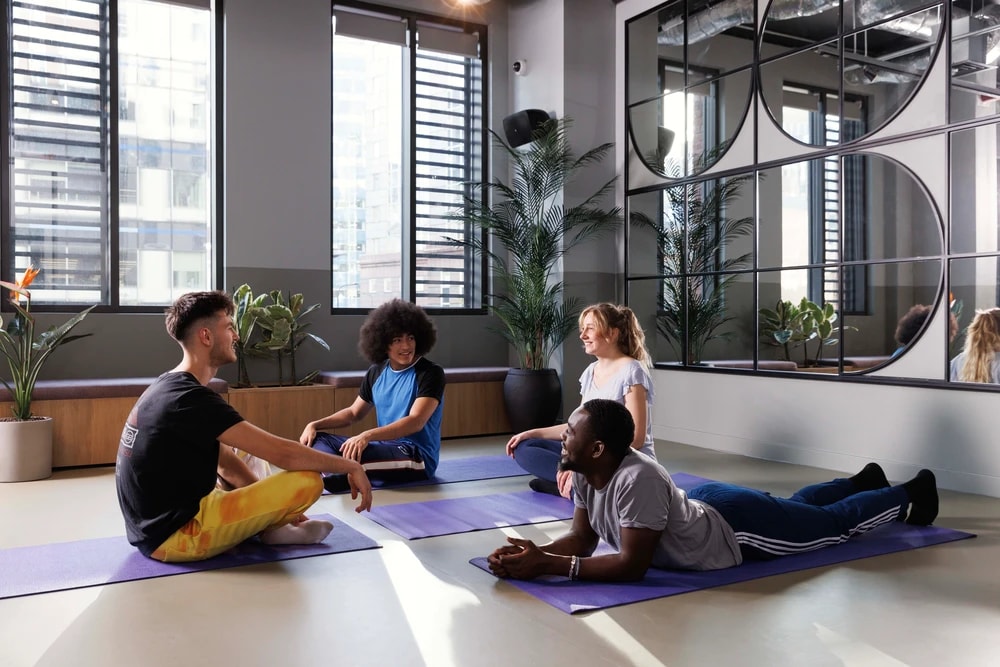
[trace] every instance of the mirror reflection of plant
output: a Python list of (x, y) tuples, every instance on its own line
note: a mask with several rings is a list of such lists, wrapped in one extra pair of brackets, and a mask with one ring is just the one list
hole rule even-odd
[[(761, 340), (766, 344), (782, 347), (785, 360), (791, 360), (790, 350), (802, 345), (803, 349), (802, 367), (818, 366), (825, 346), (838, 344), (840, 339), (833, 336), (836, 330), (835, 325), (839, 317), (832, 303), (826, 303), (822, 307), (804, 296), (797, 306), (790, 301), (779, 299), (774, 309), (763, 308), (759, 309), (759, 331)], [(809, 355), (809, 341), (817, 340), (816, 353), (811, 359)], [(854, 326), (845, 326), (844, 329), (857, 330)]]
[[(640, 212), (631, 213), (631, 223), (654, 231), (660, 258), (661, 273), (665, 276), (658, 300), (657, 328), (678, 355), (691, 365), (700, 363), (706, 345), (714, 339), (729, 339), (732, 334), (718, 330), (735, 317), (726, 314), (725, 291), (740, 276), (731, 272), (746, 268), (752, 256), (750, 252), (732, 256), (725, 255), (737, 240), (753, 233), (753, 216), (729, 217), (726, 209), (740, 194), (752, 176), (746, 175), (705, 182), (691, 183), (666, 189), (663, 213), (658, 220)], [(680, 165), (673, 164), (671, 170), (680, 178)], [(687, 355), (683, 355), (686, 331)]]
[(759, 308), (759, 333), (761, 341), (765, 344), (782, 348), (784, 361), (791, 361), (791, 350), (797, 347), (806, 340), (802, 325), (803, 313), (800, 308), (790, 301), (778, 299), (774, 309), (764, 308)]
[(452, 243), (469, 248), (477, 255), (488, 259), (497, 289), (488, 295), (490, 312), (498, 317), (504, 326), (497, 331), (514, 347), (521, 369), (545, 369), (553, 352), (576, 328), (580, 299), (564, 298), (562, 281), (552, 280), (556, 263), (569, 251), (583, 241), (614, 229), (621, 223), (621, 208), (602, 209), (598, 202), (612, 193), (615, 178), (610, 179), (576, 206), (566, 207), (561, 201), (566, 185), (582, 170), (600, 162), (613, 147), (611, 143), (602, 144), (577, 157), (572, 151), (567, 134), (571, 119), (548, 120), (532, 133), (533, 141), (520, 149), (512, 147), (490, 129), (496, 147), (504, 153), (512, 166), (513, 176), (509, 183), (496, 179), (484, 185), (471, 184), (477, 191), (464, 197), (464, 208), (451, 217), (487, 233), (447, 239)]

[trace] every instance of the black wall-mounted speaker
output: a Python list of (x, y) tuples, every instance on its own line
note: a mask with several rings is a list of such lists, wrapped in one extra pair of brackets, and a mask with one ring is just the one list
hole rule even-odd
[(550, 115), (546, 111), (538, 109), (526, 109), (505, 117), (502, 122), (506, 141), (514, 148), (529, 143), (533, 140), (533, 133), (544, 123), (550, 119)]

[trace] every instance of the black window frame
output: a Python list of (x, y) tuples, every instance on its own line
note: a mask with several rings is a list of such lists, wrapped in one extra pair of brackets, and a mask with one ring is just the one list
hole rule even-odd
[[(106, 198), (102, 205), (102, 287), (107, 298), (95, 306), (93, 313), (162, 313), (164, 305), (121, 305), (120, 300), (119, 211), (118, 207), (120, 170), (119, 151), (113, 148), (119, 145), (118, 126), (121, 116), (119, 107), (118, 0), (89, 0), (104, 7), (102, 19), (108, 47), (101, 55), (102, 151), (106, 152)], [(13, 74), (13, 5), (32, 6), (32, 0), (12, 0), (3, 4), (0, 15), (0, 56), (5, 64), (3, 80), (0, 84), (0, 130), (5, 138), (0, 148), (0, 276), (7, 281), (16, 279), (12, 231), (13, 217), (12, 120), (11, 113)], [(225, 158), (220, 140), (223, 135), (224, 122), (223, 109), (224, 0), (212, 0), (211, 14), (212, 86), (213, 119), (210, 132), (213, 159), (212, 184), (207, 196), (211, 197), (213, 270), (205, 289), (220, 289), (224, 279), (224, 190)], [(74, 303), (33, 303), (32, 312), (45, 313), (79, 312), (89, 305)], [(0, 311), (9, 312), (13, 310), (5, 297), (0, 302)], [(168, 0), (150, 0), (168, 5), (173, 4)]]
[[(478, 31), (482, 77), (480, 94), (482, 101), (481, 135), (478, 143), (482, 154), (479, 178), (465, 184), (466, 193), (471, 194), (472, 182), (483, 185), (488, 182), (491, 170), (492, 140), (488, 126), (490, 108), (489, 87), (489, 32), (486, 24), (386, 5), (350, 0), (331, 0), (331, 18), (336, 7), (406, 19), (408, 35), (416, 34), (418, 22)], [(409, 166), (405, 185), (410, 191), (403, 194), (404, 207), (403, 216), (410, 221), (404, 233), (401, 277), (403, 281), (400, 298), (413, 303), (417, 302), (417, 194), (416, 140), (407, 145), (404, 160)], [(472, 300), (479, 306), (449, 307), (420, 306), (431, 315), (482, 315), (488, 312), (486, 286), (490, 279), (487, 259), (484, 255), (476, 262), (469, 249), (464, 249), (474, 270), (462, 280), (472, 292)], [(407, 66), (404, 72), (404, 100), (409, 104), (403, 113), (406, 136), (417, 138), (417, 61), (420, 54), (413, 42), (407, 44)], [(368, 314), (374, 307), (334, 307), (331, 293), (330, 314), (337, 315)], [(466, 233), (485, 235), (483, 231), (466, 224)], [(330, 267), (333, 272), (333, 250), (331, 242)], [(331, 211), (331, 241), (333, 232), (333, 212)], [(331, 113), (331, 140), (333, 135), (333, 118)]]

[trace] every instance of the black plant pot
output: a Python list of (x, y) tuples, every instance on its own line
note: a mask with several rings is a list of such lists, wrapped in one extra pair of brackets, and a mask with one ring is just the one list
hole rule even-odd
[(556, 370), (549, 368), (540, 370), (518, 369), (510, 369), (504, 381), (504, 396), (507, 412), (512, 429), (516, 433), (535, 428), (554, 425), (560, 413), (562, 400), (561, 384)]

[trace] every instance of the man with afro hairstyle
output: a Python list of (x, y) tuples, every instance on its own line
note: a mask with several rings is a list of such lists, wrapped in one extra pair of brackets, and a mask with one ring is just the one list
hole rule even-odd
[[(304, 445), (360, 462), (372, 480), (399, 482), (432, 478), (438, 464), (440, 451), (440, 433), (445, 383), (443, 368), (424, 357), (436, 343), (436, 330), (431, 320), (420, 306), (399, 299), (394, 299), (373, 310), (359, 331), (359, 352), (371, 362), (357, 397), (352, 405), (306, 425), (299, 440)], [(364, 418), (374, 407), (378, 426), (351, 437), (322, 432), (346, 427)], [(330, 492), (348, 489), (345, 475), (326, 476), (323, 483)]]

